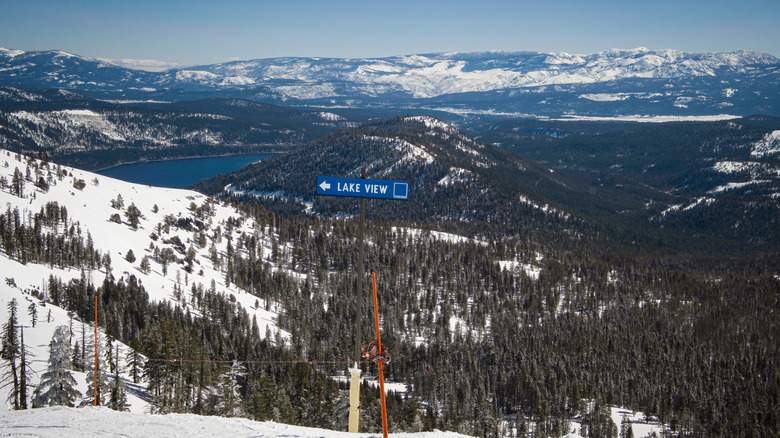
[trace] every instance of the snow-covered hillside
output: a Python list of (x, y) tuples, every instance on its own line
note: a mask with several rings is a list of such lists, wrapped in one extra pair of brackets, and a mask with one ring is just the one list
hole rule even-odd
[[(201, 313), (187, 292), (192, 287), (224, 294), (257, 320), (260, 333), (271, 334), (271, 343), (289, 339), (289, 334), (277, 327), (278, 304), (267, 302), (225, 281), (225, 273), (216, 264), (226, 253), (229, 239), (252, 233), (258, 240), (259, 252), (271, 256), (270, 230), (257, 228), (253, 221), (242, 217), (235, 209), (216, 203), (196, 192), (132, 184), (72, 168), (52, 164), (6, 151), (0, 149), (0, 208), (6, 220), (20, 219), (20, 223), (32, 226), (33, 216), (53, 206), (67, 211), (67, 218), (52, 227), (57, 234), (73, 234), (78, 239), (89, 243), (104, 256), (99, 268), (91, 270), (23, 262), (17, 257), (11, 258), (4, 247), (0, 255), (0, 322), (6, 323), (9, 301), (16, 299), (20, 324), (24, 329), (25, 342), (31, 354), (34, 387), (45, 369), (49, 355), (48, 347), (56, 326), (73, 324), (72, 332), (79, 334), (82, 330), (78, 317), (72, 321), (68, 312), (40, 298), (48, 295), (48, 279), (53, 277), (66, 283), (83, 275), (91, 284), (100, 285), (108, 274), (123, 282), (135, 276), (154, 302), (168, 302), (184, 308), (197, 317)], [(144, 386), (132, 386), (126, 371), (122, 376), (128, 382), (131, 410), (137, 412), (145, 411), (148, 404), (144, 399)], [(85, 373), (74, 373), (81, 392), (86, 390)], [(126, 214), (134, 205), (140, 213), (136, 225)], [(37, 322), (33, 328), (31, 309), (36, 308)], [(92, 333), (92, 321), (86, 320), (86, 333)], [(4, 402), (9, 389), (5, 386), (0, 396)], [(205, 245), (203, 239), (207, 234), (212, 244)], [(127, 346), (121, 345), (121, 356), (127, 351)], [(168, 254), (168, 260), (163, 261), (162, 253)]]
[[(72, 318), (72, 314), (61, 308), (41, 301), (30, 293), (34, 290), (42, 290), (49, 275), (60, 276), (66, 278), (70, 273), (65, 270), (32, 264), (25, 265), (9, 260), (2, 254), (0, 260), (0, 323), (5, 324), (8, 319), (8, 304), (15, 299), (17, 303), (17, 313), (19, 325), (23, 330), (25, 344), (27, 351), (29, 364), (33, 372), (31, 387), (36, 387), (47, 367), (49, 356), (49, 346), (55, 329), (59, 326), (67, 326), (72, 330), (74, 337), (73, 342), (80, 342), (82, 333), (86, 333), (88, 343), (93, 341), (94, 327), (90, 321), (83, 322)], [(126, 370), (120, 374), (127, 387), (127, 396), (130, 412), (147, 412), (148, 404), (145, 395), (145, 386), (141, 384), (133, 384), (130, 374)], [(83, 401), (89, 401), (90, 395), (87, 391), (86, 372), (71, 371), (77, 383), (76, 388), (83, 396), (75, 401), (77, 406)], [(6, 401), (13, 386), (10, 385), (0, 389), (0, 413), (7, 412), (11, 407)], [(115, 346), (119, 346), (120, 355), (123, 359), (128, 351), (128, 346), (116, 341)], [(0, 365), (0, 374), (6, 375), (8, 364), (4, 359)], [(31, 313), (32, 307), (37, 312), (35, 324)], [(104, 332), (101, 328), (99, 332), (102, 338)], [(0, 431), (5, 426), (0, 423)], [(28, 395), (33, 393), (29, 390)]]
[[(225, 284), (225, 274), (212, 262), (227, 253), (228, 239), (250, 233), (258, 239), (263, 254), (270, 258), (271, 246), (269, 230), (256, 228), (256, 224), (234, 209), (216, 202), (197, 192), (132, 184), (73, 168), (49, 164), (6, 151), (0, 151), (0, 178), (5, 178), (6, 184), (0, 192), (0, 205), (7, 211), (18, 207), (20, 218), (26, 218), (37, 213), (51, 201), (68, 210), (68, 226), (75, 224), (91, 239), (95, 248), (111, 258), (111, 274), (117, 279), (136, 276), (148, 292), (152, 301), (169, 300), (181, 304), (181, 299), (174, 296), (174, 285), (189, 289), (194, 284), (207, 289), (213, 285), (216, 291), (230, 295), (257, 320), (262, 332), (268, 327), (274, 334), (278, 331), (275, 322), (277, 316), (273, 303), (266, 303), (232, 284)], [(3, 272), (17, 274), (11, 276), (20, 289), (41, 288), (42, 280), (37, 274), (26, 274), (27, 269), (39, 269), (33, 266), (11, 268), (13, 261), (0, 257)], [(24, 182), (21, 196), (11, 193), (9, 186), (16, 171), (24, 176), (29, 168), (31, 180)], [(175, 255), (175, 261), (165, 268), (154, 255), (154, 246), (160, 251), (169, 247)], [(55, 272), (64, 281), (80, 277), (81, 270), (68, 269)], [(100, 283), (107, 273), (105, 267), (86, 273), (92, 282)], [(135, 230), (126, 214), (129, 205), (134, 205), (140, 213)], [(210, 246), (197, 239), (200, 233), (211, 238), (217, 232), (221, 239), (209, 239)], [(48, 190), (44, 191), (32, 183), (41, 179), (47, 181)], [(186, 259), (193, 255), (191, 272), (186, 272)], [(149, 269), (145, 271), (140, 265), (145, 256), (149, 260)], [(134, 257), (127, 257), (131, 250)], [(288, 336), (281, 332), (282, 339)]]
[[(97, 112), (87, 109), (70, 109), (55, 111), (17, 111), (0, 114), (0, 124), (7, 130), (5, 138), (0, 137), (0, 142), (5, 142), (7, 138), (25, 138), (34, 142), (36, 146), (58, 151), (92, 149), (97, 145), (122, 145), (137, 142), (153, 146), (171, 147), (176, 144), (193, 142), (212, 146), (225, 142), (220, 133), (202, 129), (182, 130), (175, 126), (176, 117), (172, 117), (168, 120), (157, 120), (152, 124), (146, 115), (130, 112), (103, 111)], [(204, 121), (215, 119), (229, 119), (224, 116), (208, 114), (190, 114), (178, 117)]]

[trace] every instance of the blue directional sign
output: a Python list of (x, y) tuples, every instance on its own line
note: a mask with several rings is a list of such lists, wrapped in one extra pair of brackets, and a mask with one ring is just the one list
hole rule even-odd
[(395, 200), (408, 200), (409, 192), (409, 186), (408, 182), (400, 181), (380, 180), (319, 176), (317, 178), (317, 195), (388, 199)]

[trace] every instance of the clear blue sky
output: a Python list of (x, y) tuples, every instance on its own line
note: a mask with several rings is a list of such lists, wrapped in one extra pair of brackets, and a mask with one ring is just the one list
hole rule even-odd
[(229, 60), (284, 56), (373, 57), (436, 52), (467, 52), (488, 50), (592, 53), (611, 48), (633, 48), (643, 46), (652, 49), (672, 48), (692, 52), (751, 50), (765, 52), (780, 57), (780, 0), (704, 1), (671, 0), (573, 1), (556, 0), (514, 1), (423, 1), (392, 0), (380, 1), (238, 1), (198, 0), (175, 2), (164, 0), (149, 1), (81, 0), (0, 0), (0, 47), (25, 50), (60, 49), (87, 57), (153, 59), (189, 65), (214, 63)]

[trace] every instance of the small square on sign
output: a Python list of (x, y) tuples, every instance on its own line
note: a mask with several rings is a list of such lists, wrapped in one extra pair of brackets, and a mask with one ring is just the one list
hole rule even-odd
[(394, 184), (394, 190), (393, 194), (394, 198), (408, 199), (408, 183), (404, 182), (397, 182), (395, 183)]

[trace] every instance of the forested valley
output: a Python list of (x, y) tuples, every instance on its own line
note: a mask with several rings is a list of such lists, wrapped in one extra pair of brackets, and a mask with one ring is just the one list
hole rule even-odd
[[(479, 223), (445, 233), (421, 224), (389, 223), (377, 218), (367, 221), (366, 267), (377, 272), (383, 342), (394, 358), (385, 370), (387, 378), (408, 384), (406, 395), (391, 395), (388, 403), (391, 430), (443, 429), (481, 436), (531, 433), (538, 436), (567, 434), (571, 418), (580, 419), (582, 436), (613, 436), (616, 432), (606, 411), (608, 405), (621, 405), (659, 418), (670, 434), (684, 436), (772, 436), (780, 429), (778, 354), (780, 287), (778, 254), (707, 258), (617, 249), (577, 233), (507, 235), (491, 225), (478, 234)], [(150, 360), (134, 364), (147, 381), (155, 412), (196, 412), (337, 428), (346, 424), (346, 390), (329, 377), (343, 372), (341, 365), (259, 364), (251, 361), (350, 360), (353, 343), (357, 220), (277, 214), (258, 204), (240, 204), (243, 214), (212, 230), (204, 226), (213, 210), (210, 203), (191, 206), (192, 220), (169, 220), (154, 227), (151, 261), (191, 275), (192, 281), (177, 281), (176, 303), (151, 303), (138, 280), (117, 282), (111, 272), (111, 258), (91, 249), (88, 231), (69, 221), (66, 208), (52, 204), (33, 216), (9, 208), (0, 217), (2, 251), (14, 260), (108, 272), (101, 284), (93, 284), (85, 277), (65, 283), (51, 276), (46, 286), (46, 299), (73, 312), (73, 317), (89, 320), (94, 308), (89, 297), (96, 293), (101, 301), (99, 321), (110, 337), (132, 346)], [(213, 286), (196, 285), (197, 265), (193, 265), (193, 247), (209, 251), (210, 262), (224, 273), (225, 282), (249, 291), (261, 302), (281, 309), (278, 325), (291, 334), (287, 344), (270, 332), (262, 333), (236, 301)], [(367, 430), (380, 431), (377, 390), (363, 385), (362, 417)], [(234, 234), (232, 228), (253, 218), (257, 233)], [(365, 338), (370, 338), (372, 303), (363, 304)], [(191, 232), (187, 245), (167, 234), (175, 230)], [(68, 230), (58, 241), (47, 234), (53, 228)], [(374, 365), (363, 365), (365, 373), (376, 373)], [(227, 238), (227, 251), (215, 250)]]

